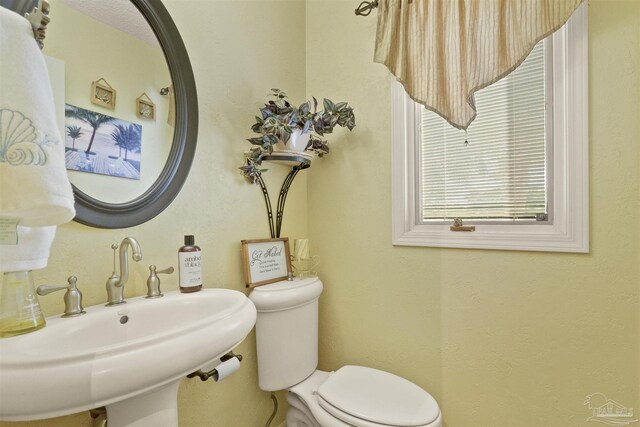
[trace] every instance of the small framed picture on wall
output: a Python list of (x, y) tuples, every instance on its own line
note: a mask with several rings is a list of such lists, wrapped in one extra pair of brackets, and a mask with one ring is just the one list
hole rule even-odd
[(115, 109), (116, 101), (116, 97), (117, 91), (103, 78), (101, 78), (96, 81), (92, 82), (92, 91), (90, 100), (93, 104), (97, 105), (113, 110)]
[(156, 116), (156, 106), (146, 93), (144, 93), (136, 99), (136, 112), (137, 116), (144, 119), (155, 120)]
[(289, 238), (274, 238), (276, 239), (241, 240), (243, 267), (246, 287), (251, 288), (287, 279), (292, 272), (289, 248)]

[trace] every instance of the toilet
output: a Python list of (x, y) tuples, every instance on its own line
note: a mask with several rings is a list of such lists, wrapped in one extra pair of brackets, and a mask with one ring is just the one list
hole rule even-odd
[(324, 286), (318, 277), (312, 277), (278, 282), (254, 288), (249, 296), (257, 310), (256, 334), (259, 380), (259, 387), (265, 391), (288, 390), (287, 399), (290, 405), (286, 418), (286, 427), (442, 427), (442, 416), (436, 400), (422, 388), (403, 378), (387, 372), (366, 367), (347, 365), (333, 372), (317, 371), (318, 353), (318, 301)]

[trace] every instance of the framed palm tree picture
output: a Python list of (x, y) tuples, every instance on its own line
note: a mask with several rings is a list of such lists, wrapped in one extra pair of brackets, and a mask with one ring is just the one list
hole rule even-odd
[(65, 160), (67, 169), (83, 172), (139, 180), (141, 167), (142, 126), (128, 121), (78, 107), (70, 104), (65, 104)]

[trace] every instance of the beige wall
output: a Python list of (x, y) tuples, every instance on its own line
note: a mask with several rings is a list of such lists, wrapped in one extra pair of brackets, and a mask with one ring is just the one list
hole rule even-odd
[[(67, 275), (76, 274), (87, 306), (104, 303), (106, 299), (105, 283), (112, 270), (111, 244), (129, 235), (136, 237), (141, 245), (144, 258), (140, 263), (129, 263), (133, 271), (125, 292), (127, 297), (145, 294), (149, 263), (161, 268), (176, 264), (178, 247), (182, 245), (183, 234), (194, 234), (203, 251), (205, 287), (220, 287), (244, 291), (239, 244), (241, 239), (269, 237), (269, 232), (263, 198), (259, 188), (245, 183), (237, 170), (249, 145), (244, 139), (252, 136), (250, 128), (253, 118), (271, 87), (280, 87), (298, 100), (304, 96), (305, 56), (304, 2), (295, 0), (257, 1), (218, 0), (214, 1), (164, 0), (187, 46), (196, 80), (200, 113), (198, 145), (192, 170), (183, 189), (171, 206), (156, 218), (140, 226), (121, 230), (101, 230), (73, 223), (62, 226), (57, 234), (48, 268), (35, 272), (36, 283), (66, 283)], [(205, 382), (195, 379), (183, 381), (179, 393), (180, 425), (198, 427), (211, 425), (228, 427), (264, 425), (272, 410), (272, 403), (268, 394), (260, 391), (257, 382), (255, 339), (253, 333), (237, 350), (245, 356), (240, 371), (221, 383)], [(283, 235), (293, 238), (307, 237), (306, 174), (301, 173), (293, 184), (286, 206)], [(88, 413), (53, 420), (25, 423), (0, 423), (9, 426), (73, 427), (91, 425)], [(61, 294), (54, 294), (40, 299), (46, 315), (60, 314), (63, 309)], [(284, 167), (272, 166), (264, 179), (271, 185), (275, 195), (286, 174)], [(177, 289), (177, 276), (162, 276), (162, 288), (166, 291)], [(281, 411), (273, 426), (284, 418)]]
[[(358, 127), (353, 133), (338, 132), (331, 136), (332, 153), (297, 178), (287, 204), (284, 235), (311, 238), (311, 251), (323, 258), (320, 270), (326, 288), (321, 301), (321, 369), (334, 369), (346, 363), (363, 364), (401, 374), (429, 390), (441, 404), (447, 427), (558, 427), (588, 425), (584, 397), (599, 391), (627, 406), (640, 408), (640, 308), (638, 300), (640, 276), (639, 140), (640, 2), (633, 0), (590, 0), (590, 19), (591, 254), (585, 255), (392, 247), (390, 224), (390, 76), (383, 66), (372, 63), (375, 16), (356, 18), (353, 1), (306, 0), (284, 1), (226, 1), (165, 0), (187, 45), (196, 77), (201, 119), (196, 161), (183, 191), (167, 210), (149, 223), (126, 230), (97, 230), (73, 223), (60, 227), (48, 269), (36, 272), (37, 283), (63, 283), (68, 274), (77, 274), (87, 305), (105, 302), (104, 283), (111, 270), (110, 244), (130, 234), (140, 239), (145, 260), (134, 265), (127, 296), (143, 294), (147, 264), (173, 265), (183, 234), (193, 233), (204, 252), (206, 285), (242, 290), (238, 240), (268, 235), (263, 203), (258, 189), (244, 183), (236, 173), (254, 112), (269, 87), (280, 87), (299, 100), (305, 94), (349, 101), (356, 109)], [(258, 390), (253, 333), (238, 350), (247, 357), (240, 371), (221, 384), (184, 380), (179, 395), (181, 426), (262, 426), (271, 412), (270, 399)], [(0, 425), (89, 426), (87, 414), (54, 420)], [(62, 300), (54, 294), (41, 300), (47, 316), (62, 312)], [(271, 183), (279, 184), (285, 172), (274, 167), (267, 175)], [(163, 289), (176, 289), (176, 276), (163, 278)]]
[(355, 108), (358, 124), (354, 133), (335, 134), (332, 153), (309, 170), (309, 224), (311, 249), (323, 259), (320, 271), (326, 288), (321, 301), (321, 368), (331, 370), (347, 363), (364, 364), (400, 374), (429, 390), (440, 404), (447, 427), (560, 427), (592, 425), (585, 420), (591, 413), (582, 405), (587, 394), (600, 392), (628, 407), (640, 408), (639, 320), (640, 208), (640, 124), (640, 2), (633, 0), (590, 0), (589, 17), (591, 253), (587, 255), (404, 247), (391, 246), (390, 76), (385, 67), (372, 63), (376, 17), (355, 17), (351, 1), (309, 0), (307, 4), (307, 93), (350, 102)]

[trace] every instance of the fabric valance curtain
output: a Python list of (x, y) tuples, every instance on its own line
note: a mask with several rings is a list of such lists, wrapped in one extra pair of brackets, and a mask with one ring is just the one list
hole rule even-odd
[(476, 116), (474, 93), (509, 74), (525, 59), (536, 43), (561, 27), (583, 0), (379, 0), (379, 6), (375, 53), (375, 61), (386, 65), (402, 84), (412, 99), (440, 115), (456, 128), (466, 129)]

